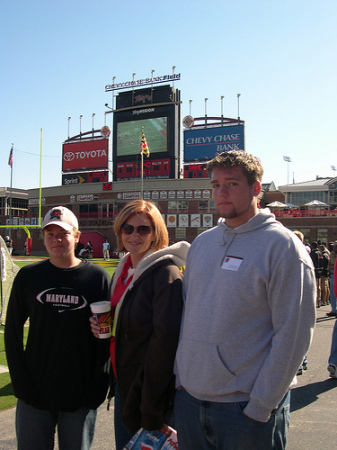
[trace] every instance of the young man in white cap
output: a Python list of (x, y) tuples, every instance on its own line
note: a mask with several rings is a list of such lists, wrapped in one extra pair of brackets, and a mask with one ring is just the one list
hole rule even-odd
[[(91, 315), (90, 303), (108, 299), (109, 289), (109, 277), (106, 271), (98, 266), (75, 257), (75, 248), (80, 236), (77, 218), (70, 210), (62, 206), (52, 208), (46, 215), (42, 225), (44, 242), (50, 258), (24, 267), (19, 272), (14, 281), (7, 311), (5, 334), (6, 353), (14, 391), (18, 399), (16, 415), (16, 430), (19, 450), (38, 449), (53, 449), (55, 429), (57, 425), (59, 449), (90, 449), (93, 441), (98, 406), (104, 401), (108, 386), (108, 374), (103, 370), (109, 354), (108, 342), (95, 339), (90, 330), (89, 319)], [(29, 318), (29, 332), (26, 348), (23, 347), (23, 326)]]

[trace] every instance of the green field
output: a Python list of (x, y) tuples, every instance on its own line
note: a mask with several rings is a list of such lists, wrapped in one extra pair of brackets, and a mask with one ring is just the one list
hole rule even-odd
[(142, 134), (142, 127), (144, 127), (144, 131), (150, 153), (165, 152), (167, 151), (167, 129), (166, 118), (152, 118), (154, 119), (141, 120), (118, 123), (117, 144), (117, 151), (118, 155), (135, 155), (140, 153), (140, 146)]
[[(16, 405), (16, 398), (14, 397), (9, 372), (0, 373), (0, 411), (10, 408)], [(92, 262), (101, 266), (104, 267), (111, 277), (112, 277), (116, 267), (119, 260), (113, 259), (109, 261), (105, 261), (101, 259), (93, 259)], [(4, 339), (4, 326), (0, 326), (0, 366), (7, 366), (7, 362), (5, 350)], [(27, 261), (22, 260), (18, 261), (14, 261), (20, 268), (31, 263), (33, 261)], [(25, 327), (24, 332), (24, 341), (25, 343), (27, 338), (28, 332), (28, 327)]]

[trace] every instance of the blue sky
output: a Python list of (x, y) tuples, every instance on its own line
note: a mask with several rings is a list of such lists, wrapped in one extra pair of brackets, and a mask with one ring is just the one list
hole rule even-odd
[(182, 91), (182, 118), (189, 113), (189, 99), (193, 117), (203, 116), (207, 97), (207, 114), (212, 117), (221, 113), (221, 96), (225, 96), (223, 110), (226, 117), (237, 117), (237, 93), (241, 93), (240, 102), (240, 118), (245, 121), (245, 149), (261, 158), (265, 171), (264, 182), (274, 181), (277, 186), (287, 183), (288, 167), (282, 155), (290, 156), (289, 181), (298, 182), (337, 174), (330, 168), (337, 165), (337, 3), (333, 0), (319, 2), (296, 0), (244, 0), (236, 2), (224, 0), (204, 2), (196, 0), (160, 2), (149, 0), (145, 1), (29, 0), (2, 0), (0, 8), (1, 65), (0, 82), (0, 149), (1, 155), (0, 186), (10, 186), (10, 168), (7, 163), (12, 141), (14, 146), (13, 188), (33, 188), (39, 186), (40, 142), (40, 129), (43, 128), (42, 187), (61, 184), (62, 143), (68, 137), (68, 115), (70, 119), (70, 136), (79, 133), (82, 113), (82, 132), (91, 130), (93, 112), (95, 129), (104, 125), (105, 102), (111, 104), (111, 93), (105, 93), (105, 85), (110, 84), (114, 75), (118, 83), (131, 80), (133, 71), (139, 79), (149, 77), (153, 68), (156, 75), (170, 74), (174, 64), (182, 79), (174, 84)]

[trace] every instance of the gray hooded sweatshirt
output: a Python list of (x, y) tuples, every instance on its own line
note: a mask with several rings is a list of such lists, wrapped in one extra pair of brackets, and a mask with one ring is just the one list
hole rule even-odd
[(236, 228), (229, 228), (222, 218), (216, 227), (203, 233), (195, 239), (189, 251), (183, 283), (184, 299), (184, 312), (175, 366), (177, 386), (183, 386), (191, 395), (200, 400), (218, 402), (233, 402), (248, 401), (244, 413), (257, 421), (266, 422), (296, 379), (296, 373), (309, 347), (312, 338), (316, 315), (315, 302), (315, 277), (311, 260), (300, 240), (280, 223), (275, 220), (275, 216), (266, 209), (261, 211), (246, 223)]

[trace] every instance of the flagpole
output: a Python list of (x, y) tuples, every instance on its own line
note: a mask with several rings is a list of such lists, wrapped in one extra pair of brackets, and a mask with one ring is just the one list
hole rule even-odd
[(141, 151), (141, 199), (143, 199), (143, 151)]
[(149, 157), (150, 153), (145, 136), (144, 132), (144, 128), (142, 125), (142, 130), (141, 143), (140, 145), (141, 151), (140, 150), (141, 155), (141, 199), (143, 199), (143, 184), (144, 166), (144, 151), (147, 157)]
[[(14, 154), (13, 156), (14, 149), (14, 145), (12, 142), (12, 149), (11, 149), (13, 157), (12, 156), (11, 170), (10, 187), (10, 204), (9, 219), (10, 225), (12, 225), (12, 186), (13, 172), (13, 168)], [(11, 239), (11, 227), (9, 229), (9, 236)]]
[(41, 221), (42, 201), (42, 155), (43, 135), (43, 130), (41, 127), (40, 132), (40, 162), (39, 181), (39, 221), (38, 225), (41, 226)]
[(140, 174), (141, 178), (141, 198), (143, 201), (143, 187), (144, 171), (144, 156), (142, 151), (141, 160), (141, 167), (140, 171), (141, 175)]

